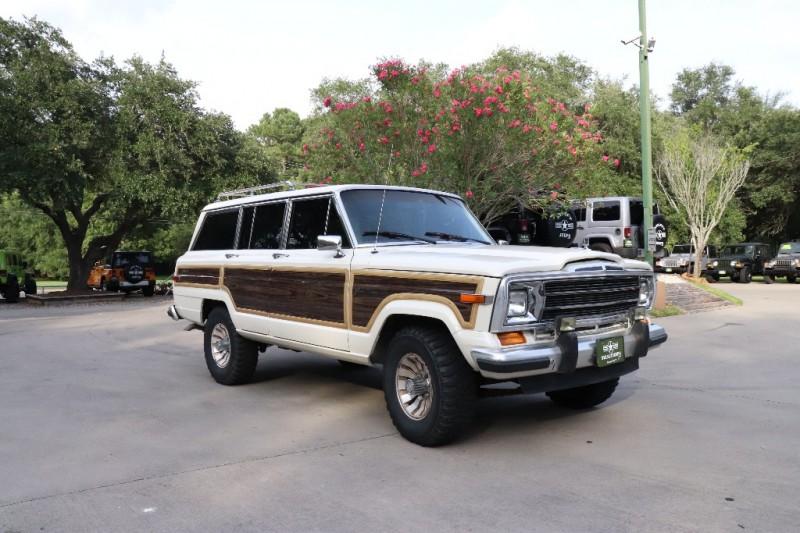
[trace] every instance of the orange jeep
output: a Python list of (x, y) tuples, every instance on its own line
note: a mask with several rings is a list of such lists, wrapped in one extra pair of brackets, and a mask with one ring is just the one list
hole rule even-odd
[(152, 254), (147, 251), (115, 251), (105, 266), (99, 261), (95, 264), (88, 277), (87, 285), (91, 288), (102, 290), (130, 292), (141, 290), (143, 295), (149, 297), (154, 294), (156, 278)]

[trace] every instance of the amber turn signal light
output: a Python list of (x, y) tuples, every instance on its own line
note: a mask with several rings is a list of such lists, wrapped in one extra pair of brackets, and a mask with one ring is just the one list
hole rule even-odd
[(481, 294), (460, 294), (459, 299), (460, 303), (475, 304), (480, 304), (485, 303), (485, 296)]
[(525, 344), (526, 340), (525, 335), (521, 332), (515, 331), (513, 332), (508, 332), (498, 333), (498, 337), (502, 346), (516, 345), (521, 344)]

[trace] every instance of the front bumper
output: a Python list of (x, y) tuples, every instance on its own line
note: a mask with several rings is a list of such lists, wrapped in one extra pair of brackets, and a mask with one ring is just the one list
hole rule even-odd
[(770, 268), (765, 268), (765, 274), (773, 276), (797, 276), (800, 274), (800, 270), (796, 267), (782, 266), (777, 266)]
[(471, 355), (483, 376), (494, 379), (507, 379), (548, 373), (569, 374), (579, 369), (590, 367), (595, 368), (594, 355), (595, 346), (598, 341), (612, 337), (623, 336), (626, 359), (642, 357), (647, 354), (648, 350), (666, 342), (668, 336), (666, 330), (661, 326), (637, 321), (629, 330), (622, 335), (618, 332), (612, 332), (599, 335), (587, 335), (579, 336), (573, 332), (560, 334), (555, 342), (539, 347), (527, 347), (512, 349), (476, 349), (471, 351)]

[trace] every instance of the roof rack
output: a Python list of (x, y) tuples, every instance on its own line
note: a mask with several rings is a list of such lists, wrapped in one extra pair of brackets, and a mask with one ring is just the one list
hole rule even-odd
[(296, 189), (296, 184), (291, 181), (284, 181), (276, 183), (226, 191), (220, 192), (217, 196), (216, 200), (218, 201), (227, 200), (260, 194), (267, 191), (284, 188), (291, 190)]

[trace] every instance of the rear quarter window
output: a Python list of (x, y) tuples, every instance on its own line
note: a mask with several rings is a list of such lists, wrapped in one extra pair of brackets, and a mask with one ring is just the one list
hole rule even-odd
[(620, 201), (600, 201), (598, 202), (594, 202), (592, 208), (592, 221), (616, 221), (620, 220)]
[(218, 250), (233, 249), (239, 215), (239, 209), (224, 211), (207, 213), (204, 219), (200, 231), (192, 249), (196, 251), (203, 250)]

